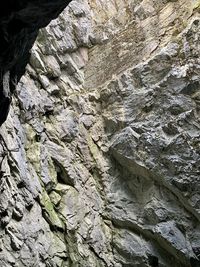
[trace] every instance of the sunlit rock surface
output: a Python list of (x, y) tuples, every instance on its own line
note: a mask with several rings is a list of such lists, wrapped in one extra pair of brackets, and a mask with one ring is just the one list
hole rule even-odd
[(5, 267), (15, 266), (64, 267), (200, 267), (200, 190), (199, 185), (200, 163), (200, 124), (199, 120), (200, 102), (200, 66), (199, 53), (200, 30), (199, 1), (118, 0), (112, 1), (88, 0), (73, 1), (59, 18), (51, 23), (47, 28), (40, 31), (37, 41), (32, 50), (32, 55), (25, 75), (18, 86), (8, 120), (1, 128), (0, 151), (1, 155), (0, 234), (0, 266)]

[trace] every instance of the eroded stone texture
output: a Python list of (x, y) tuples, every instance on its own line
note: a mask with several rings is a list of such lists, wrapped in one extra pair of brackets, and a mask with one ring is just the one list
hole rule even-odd
[(25, 75), (18, 86), (8, 121), (1, 129), (1, 180), (0, 211), (1, 217), (0, 266), (19, 266), (126, 267), (173, 267), (195, 267), (200, 265), (199, 178), (200, 147), (199, 130), (199, 44), (200, 22), (198, 1), (157, 1), (153, 0), (135, 1), (128, 0), (104, 1), (77, 0), (72, 2), (59, 18), (40, 32), (36, 43), (32, 50), (32, 56)]

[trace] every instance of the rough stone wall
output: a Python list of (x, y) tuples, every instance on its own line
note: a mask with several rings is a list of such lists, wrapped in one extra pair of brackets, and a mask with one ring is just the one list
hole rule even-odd
[(111, 1), (93, 0), (76, 0), (54, 21), (45, 29), (41, 30), (37, 41), (32, 50), (32, 56), (25, 75), (19, 84), (8, 120), (0, 129), (0, 157), (1, 169), (0, 192), (0, 267), (33, 267), (158, 267), (200, 267), (200, 190), (199, 186), (200, 162), (200, 123), (199, 119), (200, 103), (200, 67), (199, 54), (200, 30), (199, 1), (185, 0), (174, 1), (164, 0), (115, 0)]

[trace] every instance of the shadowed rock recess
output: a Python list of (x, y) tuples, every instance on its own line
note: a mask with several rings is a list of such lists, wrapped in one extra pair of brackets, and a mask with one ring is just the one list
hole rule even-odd
[(51, 20), (56, 18), (63, 9), (69, 4), (70, 0), (7, 0), (1, 5), (0, 14), (0, 125), (5, 121), (8, 114), (12, 94), (18, 81), (19, 81), (24, 72), (30, 56), (30, 50), (38, 34), (39, 28), (45, 27)]
[[(71, 2), (56, 20), (40, 31), (31, 53), (29, 64), (14, 93), (8, 118), (0, 129), (0, 267), (200, 267), (200, 86), (200, 2), (192, 0), (115, 0), (111, 1), (93, 0), (76, 0)], [(11, 6), (16, 10), (11, 17), (5, 9), (1, 27), (0, 60), (3, 65), (1, 79), (1, 98), (0, 111), (1, 123), (5, 118), (7, 110), (3, 108), (9, 97), (5, 98), (6, 89), (13, 86), (23, 73), (28, 59), (28, 49), (34, 41), (38, 28), (47, 24), (52, 17), (66, 5), (68, 1), (13, 1)], [(20, 2), (25, 7), (23, 12), (17, 9), (16, 2)], [(50, 3), (58, 4), (54, 13)]]

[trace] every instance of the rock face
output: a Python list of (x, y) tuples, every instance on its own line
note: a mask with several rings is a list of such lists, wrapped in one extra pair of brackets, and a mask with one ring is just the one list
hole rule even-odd
[(0, 125), (5, 121), (8, 113), (11, 100), (11, 96), (15, 88), (16, 84), (24, 73), (27, 64), (30, 56), (30, 50), (37, 36), (39, 28), (45, 27), (52, 19), (56, 18), (61, 11), (69, 4), (70, 0), (7, 0), (1, 5), (0, 16), (0, 85)]
[(41, 30), (32, 51), (30, 63), (18, 86), (8, 119), (0, 130), (0, 161), (1, 165), (0, 196), (0, 267), (33, 267), (158, 267), (200, 267), (200, 189), (199, 185), (200, 163), (200, 123), (199, 119), (200, 103), (200, 65), (199, 56), (200, 28), (199, 1), (185, 0), (170, 1), (166, 0), (119, 0), (111, 1), (89, 0), (77, 0), (71, 2), (61, 15), (46, 28)]

